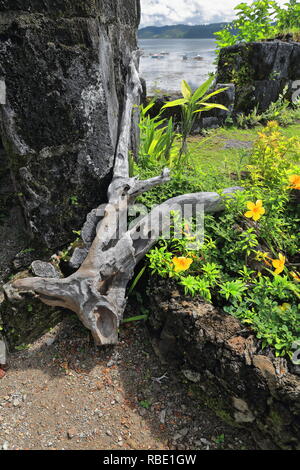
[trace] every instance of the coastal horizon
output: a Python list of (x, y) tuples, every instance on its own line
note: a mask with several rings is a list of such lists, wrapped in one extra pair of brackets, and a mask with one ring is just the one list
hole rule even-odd
[(147, 86), (147, 95), (152, 96), (158, 94), (174, 94), (180, 91), (180, 84), (182, 79), (187, 80), (192, 87), (196, 88), (204, 81), (210, 72), (214, 72), (216, 67), (215, 62), (216, 41), (212, 38), (194, 39), (190, 38), (176, 39), (139, 39), (139, 46), (143, 53), (141, 60), (140, 68), (142, 77), (146, 80)]

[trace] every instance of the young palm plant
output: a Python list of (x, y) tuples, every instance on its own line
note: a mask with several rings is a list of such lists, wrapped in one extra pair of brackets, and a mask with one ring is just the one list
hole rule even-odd
[(177, 135), (175, 131), (174, 123), (172, 118), (167, 119), (163, 119), (160, 114), (152, 119), (148, 113), (155, 103), (153, 99), (146, 107), (141, 106), (140, 109), (140, 124), (139, 122), (140, 135), (139, 164), (143, 167), (148, 168), (152, 166), (167, 166), (171, 168), (173, 166), (177, 156), (177, 146), (176, 141)]
[(228, 111), (226, 107), (220, 104), (210, 103), (207, 101), (214, 96), (224, 92), (228, 88), (222, 88), (208, 94), (214, 80), (214, 76), (212, 76), (193, 93), (192, 89), (185, 80), (182, 81), (181, 86), (182, 98), (174, 101), (168, 102), (164, 105), (162, 109), (179, 106), (181, 106), (182, 115), (181, 130), (181, 147), (180, 149), (178, 163), (180, 163), (182, 155), (187, 154), (188, 149), (187, 140), (190, 135), (195, 123), (196, 118), (198, 113), (209, 111), (216, 108)]

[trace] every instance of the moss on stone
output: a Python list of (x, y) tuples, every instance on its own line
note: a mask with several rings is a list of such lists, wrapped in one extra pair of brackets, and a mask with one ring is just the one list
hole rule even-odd
[(268, 419), (271, 421), (273, 426), (278, 430), (280, 430), (284, 425), (284, 421), (282, 417), (276, 410), (272, 409), (269, 414)]
[[(62, 309), (48, 306), (42, 303), (37, 297), (32, 294), (26, 294), (23, 301), (13, 304), (5, 300), (1, 304), (1, 327), (9, 345), (10, 351), (32, 343), (39, 338), (53, 327), (57, 325), (63, 318), (63, 313)], [(15, 279), (28, 276), (28, 272), (25, 271), (15, 277)]]
[(228, 405), (224, 398), (218, 397), (212, 395), (211, 390), (205, 391), (198, 385), (191, 385), (190, 390), (191, 394), (202, 404), (206, 406), (210, 409), (221, 419), (228, 424), (235, 427), (241, 427), (234, 419), (231, 415)]

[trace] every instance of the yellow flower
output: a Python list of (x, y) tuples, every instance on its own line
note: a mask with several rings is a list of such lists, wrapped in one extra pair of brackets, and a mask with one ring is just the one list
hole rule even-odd
[(276, 121), (269, 121), (267, 125), (268, 128), (278, 128), (279, 126), (278, 122)]
[(188, 224), (185, 224), (185, 231), (183, 232), (185, 236), (188, 240), (192, 241), (196, 240), (196, 237), (191, 236), (190, 228)]
[(194, 261), (190, 258), (182, 257), (174, 257), (172, 260), (173, 263), (175, 267), (175, 272), (180, 272), (188, 270), (193, 262)]
[(300, 277), (299, 273), (295, 272), (292, 272), (290, 273), (293, 278), (296, 282), (300, 282)]
[(275, 274), (280, 274), (284, 269), (286, 261), (286, 257), (281, 254), (279, 254), (279, 259), (275, 260), (272, 261), (273, 266), (275, 269)]
[(268, 260), (271, 260), (270, 256), (269, 258), (269, 253), (265, 252), (258, 251), (256, 255), (256, 260), (259, 261), (263, 261), (267, 266), (271, 266), (271, 265)]
[(285, 312), (291, 308), (291, 304), (288, 303), (284, 303), (279, 307), (282, 312)]
[(300, 190), (300, 175), (292, 175), (288, 177), (291, 185), (291, 188), (294, 189)]
[(263, 204), (261, 200), (256, 201), (256, 203), (250, 202), (247, 203), (247, 208), (250, 210), (243, 215), (248, 218), (252, 218), (254, 221), (258, 221), (261, 217), (261, 216), (265, 214), (265, 210), (262, 205)]

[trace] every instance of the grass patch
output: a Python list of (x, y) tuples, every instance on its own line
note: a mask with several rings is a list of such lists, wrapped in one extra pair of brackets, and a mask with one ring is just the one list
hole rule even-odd
[[(229, 175), (234, 172), (239, 172), (245, 170), (248, 162), (247, 157), (250, 149), (246, 148), (256, 141), (258, 134), (263, 128), (260, 126), (250, 129), (242, 130), (236, 127), (224, 128), (219, 128), (209, 132), (207, 136), (193, 136), (188, 139), (189, 150), (189, 154), (188, 158), (192, 167), (196, 170), (203, 172), (208, 172), (213, 175), (216, 173), (230, 176)], [(300, 133), (300, 122), (280, 129), (280, 130), (287, 138), (295, 137), (299, 137)]]

